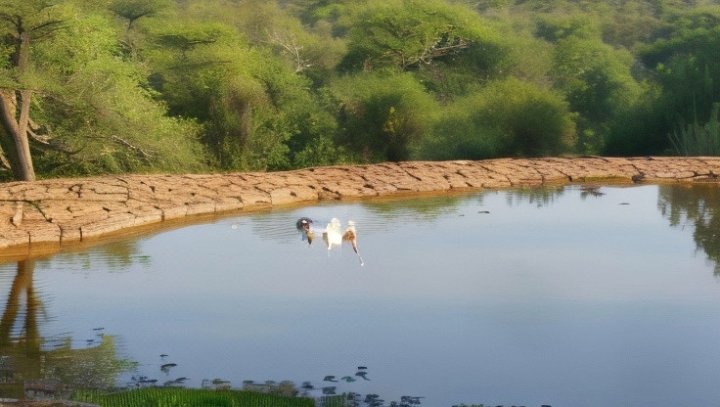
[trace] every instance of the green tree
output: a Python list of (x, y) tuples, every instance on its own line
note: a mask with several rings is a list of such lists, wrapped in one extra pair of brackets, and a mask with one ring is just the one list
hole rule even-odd
[(60, 15), (58, 1), (48, 0), (1, 0), (0, 5), (0, 33), (2, 40), (4, 61), (0, 62), (0, 74), (6, 78), (0, 85), (0, 118), (6, 134), (13, 142), (5, 142), (3, 147), (10, 154), (9, 159), (4, 150), (0, 152), (0, 160), (6, 167), (10, 167), (15, 177), (22, 180), (31, 181), (36, 178), (31, 154), (29, 137), (33, 131), (31, 124), (31, 107), (33, 96), (37, 89), (35, 78), (38, 68), (31, 56), (33, 44), (52, 35), (54, 31), (61, 27), (62, 19)]
[(579, 127), (579, 151), (586, 153), (598, 153), (602, 150), (604, 142), (608, 135), (609, 127), (619, 114), (635, 103), (642, 89), (631, 74), (633, 59), (629, 53), (619, 51), (599, 42), (569, 39), (559, 43), (555, 59), (555, 85), (565, 92), (573, 110), (580, 113)]
[[(203, 2), (189, 4), (176, 10), (177, 14), (142, 21), (138, 28), (146, 30), (153, 43), (147, 52), (153, 87), (168, 104), (173, 114), (194, 118), (203, 125), (202, 140), (212, 154), (216, 166), (223, 169), (274, 169), (289, 168), (293, 159), (289, 146), (294, 138), (309, 138), (301, 133), (314, 127), (301, 124), (305, 118), (323, 116), (315, 109), (308, 79), (297, 68), (297, 60), (277, 51), (273, 42), (264, 43), (260, 40), (265, 34), (253, 32), (257, 47), (246, 39), (239, 27), (255, 26), (249, 17), (239, 20), (232, 17), (242, 9), (240, 3)], [(298, 142), (295, 147), (302, 148), (304, 142)]]
[(574, 116), (570, 111), (570, 107), (560, 94), (551, 90), (513, 78), (492, 82), (478, 92), (460, 99), (446, 107), (435, 123), (432, 134), (423, 141), (420, 158), (441, 159), (466, 158), (477, 159), (505, 156), (539, 156), (559, 154), (571, 150), (574, 142), (575, 132)]
[(669, 104), (670, 110), (676, 111), (677, 115), (674, 119), (690, 123), (696, 116), (707, 117), (712, 109), (714, 103), (720, 102), (720, 29), (720, 10), (717, 6), (710, 8), (699, 8), (679, 13), (668, 18), (673, 28), (668, 35), (643, 48), (640, 55), (644, 63), (649, 67), (654, 69), (665, 95), (663, 103)]
[(332, 85), (332, 91), (338, 103), (339, 144), (347, 146), (353, 151), (359, 154), (362, 161), (403, 160), (410, 158), (412, 144), (418, 141), (428, 131), (437, 107), (431, 96), (425, 92), (422, 85), (409, 73), (396, 73), (382, 71), (371, 73), (367, 73), (341, 79)]
[(499, 65), (505, 53), (500, 40), (490, 26), (483, 21), (480, 16), (468, 8), (430, 0), (412, 0), (408, 1), (394, 0), (373, 0), (354, 8), (347, 23), (349, 27), (348, 38), (348, 52), (343, 63), (347, 69), (367, 71), (385, 67), (391, 67), (401, 70), (406, 70), (433, 63), (434, 61), (454, 58), (460, 55), (467, 55), (466, 63), (472, 64), (477, 71), (490, 72)]
[(716, 7), (673, 8), (663, 19), (667, 26), (659, 32), (658, 37), (654, 42), (639, 47), (639, 58), (646, 68), (647, 78), (653, 85), (636, 106), (632, 107), (612, 130), (606, 152), (616, 154), (661, 154), (671, 152), (671, 135), (686, 128), (688, 124), (711, 117), (713, 105), (720, 101), (720, 66), (717, 62), (720, 58), (720, 10)]
[(127, 30), (132, 29), (134, 23), (141, 18), (155, 15), (162, 10), (168, 9), (171, 5), (171, 0), (112, 0), (110, 7), (112, 11), (126, 20), (127, 20)]
[(198, 128), (192, 121), (168, 117), (164, 105), (154, 100), (154, 96), (145, 82), (143, 65), (119, 57), (122, 33), (103, 3), (83, 2), (82, 7), (71, 1), (54, 2), (42, 1), (15, 2), (3, 0), (3, 29), (7, 35), (2, 37), (4, 52), (0, 67), (4, 76), (2, 82), (3, 130), (0, 143), (8, 155), (15, 178), (32, 180), (36, 166), (43, 175), (68, 175), (89, 173), (161, 170), (198, 170), (204, 167), (204, 152), (195, 138)]

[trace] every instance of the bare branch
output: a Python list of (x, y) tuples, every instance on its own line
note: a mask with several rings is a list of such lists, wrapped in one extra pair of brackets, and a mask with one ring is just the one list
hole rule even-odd
[(47, 135), (39, 135), (32, 130), (28, 130), (28, 135), (30, 136), (30, 140), (34, 142), (34, 146), (44, 150), (50, 150), (63, 153), (67, 155), (74, 155), (82, 151), (84, 147), (79, 148), (75, 150), (71, 150), (64, 146), (60, 144), (52, 142), (52, 137)]
[(149, 160), (152, 156), (152, 155), (146, 152), (146, 151), (139, 147), (132, 144), (126, 140), (119, 137), (115, 135), (113, 135), (109, 137), (111, 139), (117, 143), (118, 143), (140, 154), (144, 159), (149, 161)]
[(266, 31), (266, 34), (268, 38), (268, 43), (279, 46), (285, 53), (290, 55), (294, 59), (296, 67), (294, 72), (300, 73), (312, 65), (302, 58), (301, 52), (303, 47), (296, 42), (294, 36), (282, 36), (275, 31), (271, 33)]

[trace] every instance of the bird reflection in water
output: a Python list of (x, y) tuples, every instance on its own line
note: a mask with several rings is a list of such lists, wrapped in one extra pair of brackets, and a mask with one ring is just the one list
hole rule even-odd
[(353, 250), (358, 257), (361, 267), (365, 263), (359, 252), (357, 238), (357, 232), (354, 221), (348, 220), (347, 227), (343, 232), (341, 221), (337, 218), (332, 218), (324, 229), (315, 229), (313, 226), (313, 220), (307, 217), (301, 217), (296, 222), (296, 229), (301, 232), (303, 241), (307, 240), (308, 244), (312, 244), (314, 237), (317, 233), (321, 234), (328, 250), (332, 250), (334, 246), (341, 247), (343, 242), (349, 242)]

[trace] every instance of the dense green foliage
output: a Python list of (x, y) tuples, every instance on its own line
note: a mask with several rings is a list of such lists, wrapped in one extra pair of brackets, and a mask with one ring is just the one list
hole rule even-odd
[(73, 398), (77, 401), (97, 404), (106, 407), (261, 407), (265, 406), (272, 407), (312, 407), (316, 404), (313, 399), (300, 397), (292, 397), (245, 391), (222, 391), (176, 388), (147, 388), (145, 389), (124, 391), (109, 394), (93, 391), (85, 391), (77, 392)]
[(597, 2), (584, 0), (244, 0), (0, 0), (0, 178), (32, 179), (35, 170), (41, 177), (122, 172), (268, 170), (342, 163), (416, 159), (441, 159), (570, 154), (640, 155), (645, 154), (717, 154), (708, 144), (716, 127), (720, 94), (720, 0), (652, 0)]

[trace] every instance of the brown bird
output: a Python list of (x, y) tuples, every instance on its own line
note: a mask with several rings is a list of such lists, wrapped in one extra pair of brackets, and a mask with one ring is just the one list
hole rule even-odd
[(359, 252), (357, 242), (357, 232), (355, 226), (355, 222), (351, 220), (348, 222), (348, 226), (343, 234), (342, 239), (350, 242), (353, 249), (356, 254), (357, 254), (361, 264), (361, 266), (365, 264)]

